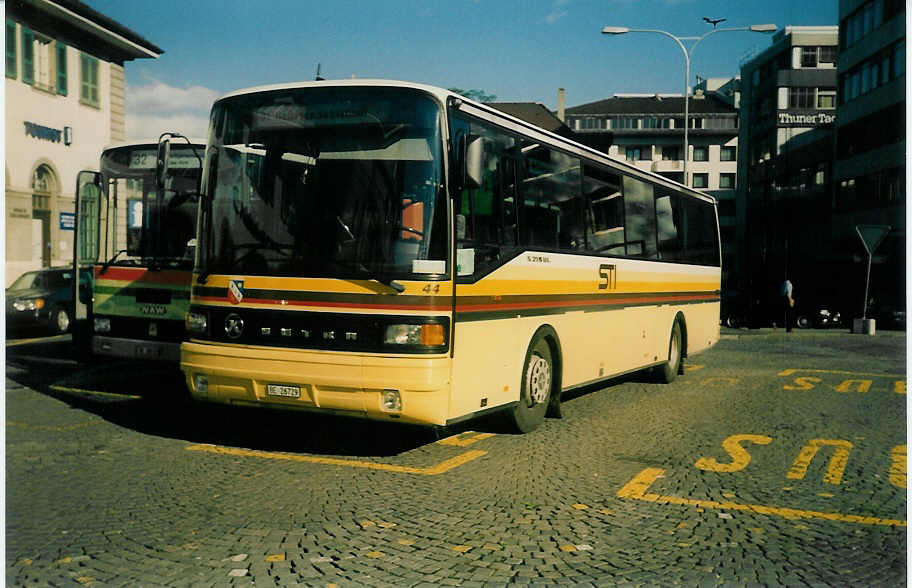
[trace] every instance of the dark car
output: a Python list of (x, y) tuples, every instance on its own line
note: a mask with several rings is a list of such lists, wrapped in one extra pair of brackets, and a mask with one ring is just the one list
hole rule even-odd
[[(24, 273), (6, 289), (6, 325), (8, 333), (29, 330), (40, 330), (55, 333), (65, 333), (69, 331), (74, 314), (73, 268), (47, 268)], [(90, 289), (90, 274), (86, 272), (81, 274), (81, 286)]]

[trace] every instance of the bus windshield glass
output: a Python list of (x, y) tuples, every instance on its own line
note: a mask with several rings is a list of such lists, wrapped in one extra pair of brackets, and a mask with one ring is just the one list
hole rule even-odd
[(271, 90), (225, 98), (214, 106), (208, 155), (197, 270), (202, 278), (212, 273), (364, 279), (419, 278), (447, 272), (447, 233), (441, 158), (442, 138), (439, 106), (428, 96), (418, 91), (398, 88), (336, 87)]
[(174, 144), (169, 159), (169, 167), (162, 194), (157, 193), (155, 168), (158, 148), (154, 144), (106, 150), (102, 156), (101, 171), (111, 208), (107, 237), (114, 240), (114, 258), (105, 261), (120, 265), (149, 265), (167, 267), (188, 267), (193, 264), (191, 241), (195, 236), (198, 201), (198, 186), (204, 147)]

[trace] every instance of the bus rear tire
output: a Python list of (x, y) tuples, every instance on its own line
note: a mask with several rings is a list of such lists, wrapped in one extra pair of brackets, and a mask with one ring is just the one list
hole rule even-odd
[(682, 363), (682, 334), (680, 321), (675, 320), (671, 333), (668, 350), (668, 360), (663, 364), (655, 368), (656, 378), (658, 382), (666, 384), (673, 382), (681, 369)]
[(512, 424), (519, 433), (528, 433), (540, 426), (544, 419), (553, 392), (554, 378), (554, 364), (550, 346), (544, 337), (538, 336), (532, 341), (527, 352), (523, 368), (520, 399), (518, 403), (510, 413)]

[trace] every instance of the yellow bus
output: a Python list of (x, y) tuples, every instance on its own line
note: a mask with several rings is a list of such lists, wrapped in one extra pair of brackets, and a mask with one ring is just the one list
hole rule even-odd
[(74, 259), (75, 267), (93, 274), (91, 295), (81, 294), (77, 297), (74, 342), (82, 351), (101, 356), (169, 361), (176, 365), (180, 358), (180, 343), (185, 337), (184, 325), (190, 297), (199, 181), (205, 141), (180, 138), (175, 143), (169, 159), (170, 167), (162, 177), (157, 177), (158, 140), (125, 142), (105, 149), (100, 156), (100, 171), (80, 171), (77, 184), (77, 226)]
[(683, 358), (713, 345), (719, 339), (720, 243), (714, 199), (443, 89), (409, 83), (378, 80), (345, 80), (261, 87), (231, 93), (214, 102), (201, 191), (197, 252), (187, 325), (190, 339), (182, 345), (181, 366), (192, 394), (199, 401), (317, 411), (442, 427), (492, 411), (504, 411), (521, 433), (535, 429), (547, 415), (560, 416), (560, 394), (630, 372), (651, 369), (658, 380), (668, 382), (681, 372)]

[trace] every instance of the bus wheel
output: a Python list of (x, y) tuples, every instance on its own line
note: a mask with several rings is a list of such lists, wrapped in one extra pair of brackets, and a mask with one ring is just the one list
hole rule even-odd
[(681, 366), (682, 358), (682, 336), (680, 322), (675, 321), (670, 338), (668, 356), (668, 360), (663, 365), (656, 367), (656, 372), (657, 378), (660, 383), (671, 383), (678, 374)]
[(520, 433), (525, 433), (533, 431), (543, 422), (552, 392), (553, 382), (553, 363), (550, 347), (544, 338), (537, 338), (532, 342), (527, 353), (524, 365), (519, 403), (515, 406), (511, 414), (513, 424)]

